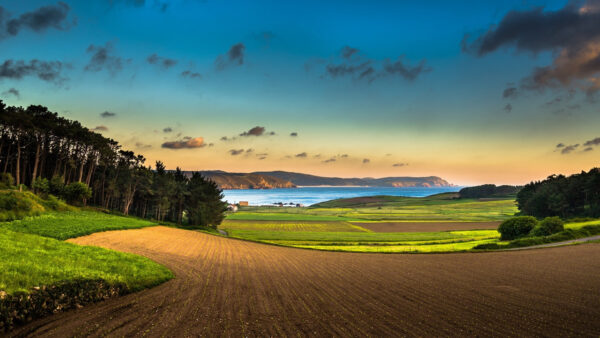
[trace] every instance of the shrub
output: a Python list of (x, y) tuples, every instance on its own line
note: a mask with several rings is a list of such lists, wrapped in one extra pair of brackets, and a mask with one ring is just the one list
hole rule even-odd
[(34, 182), (33, 183), (33, 188), (35, 192), (39, 193), (44, 196), (48, 195), (50, 191), (50, 187), (49, 182), (46, 178), (36, 178)]
[(85, 203), (86, 200), (91, 197), (92, 193), (91, 188), (84, 183), (80, 182), (73, 182), (64, 187), (64, 196), (67, 202), (77, 204), (81, 203)]
[(564, 222), (558, 217), (547, 217), (538, 224), (532, 231), (532, 235), (537, 236), (547, 236), (564, 231)]
[(13, 191), (12, 192), (0, 194), (0, 210), (11, 211), (21, 211), (26, 212), (32, 210), (32, 202)]
[(63, 177), (59, 176), (54, 176), (49, 182), (49, 191), (52, 195), (59, 196), (63, 196), (65, 187), (64, 181)]
[(14, 187), (14, 180), (13, 176), (9, 173), (4, 173), (0, 174), (0, 189), (10, 189)]
[(501, 246), (496, 243), (483, 243), (485, 244), (480, 244), (474, 247), (473, 250), (497, 250), (502, 248), (502, 246)]
[(529, 216), (519, 216), (507, 220), (500, 224), (498, 231), (501, 235), (501, 240), (511, 240), (519, 238), (529, 234), (532, 230), (537, 224), (537, 220), (533, 217)]
[(130, 292), (126, 285), (122, 283), (109, 283), (101, 279), (93, 279), (89, 280), (81, 279), (60, 282), (55, 285), (37, 287), (33, 289), (28, 293), (19, 293), (12, 295), (0, 292), (0, 333), (9, 331), (16, 326), (25, 324), (35, 319), (50, 315), (55, 313), (88, 304), (100, 301)]
[(65, 202), (56, 197), (52, 195), (47, 195), (46, 199), (43, 200), (43, 204), (47, 209), (59, 211), (65, 211), (69, 210), (69, 208), (65, 203)]

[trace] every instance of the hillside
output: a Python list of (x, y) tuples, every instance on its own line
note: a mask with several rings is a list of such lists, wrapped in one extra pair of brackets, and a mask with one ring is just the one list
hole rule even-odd
[(446, 193), (442, 193), (424, 197), (386, 196), (388, 195), (358, 197), (342, 199), (338, 199), (319, 203), (312, 205), (311, 208), (362, 208), (385, 207), (412, 206), (422, 207), (431, 203), (437, 204), (456, 203), (459, 197), (458, 193), (450, 192)]
[[(213, 180), (223, 189), (261, 189), (284, 188), (293, 188), (297, 186), (286, 180), (275, 177), (253, 173), (230, 173), (222, 171), (204, 171), (201, 172), (204, 176)], [(187, 173), (186, 174), (191, 175), (191, 173)]]
[[(298, 186), (362, 186), (385, 187), (449, 187), (453, 185), (441, 178), (435, 176), (423, 177), (396, 177), (374, 178), (353, 178), (323, 177), (314, 175), (299, 173), (280, 171), (275, 171), (244, 173), (231, 173), (218, 170), (212, 171), (201, 171), (203, 175), (213, 180), (223, 189), (261, 189), (284, 188), (294, 188)], [(186, 175), (191, 176), (191, 172), (185, 172)]]
[(256, 174), (266, 175), (289, 181), (298, 186), (365, 186), (388, 187), (448, 187), (453, 185), (441, 178), (435, 176), (423, 177), (395, 177), (373, 178), (352, 178), (324, 177), (299, 173), (280, 171), (271, 171), (269, 172), (253, 172)]

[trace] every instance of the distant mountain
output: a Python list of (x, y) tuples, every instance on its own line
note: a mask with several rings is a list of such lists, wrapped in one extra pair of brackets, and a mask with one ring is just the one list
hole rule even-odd
[(254, 172), (254, 174), (267, 175), (291, 182), (298, 186), (363, 186), (367, 185), (362, 179), (356, 178), (346, 178), (328, 177), (324, 177), (306, 174), (282, 171), (270, 171), (268, 172)]
[(453, 185), (441, 178), (435, 176), (423, 177), (396, 177), (374, 178), (352, 178), (324, 177), (313, 175), (299, 173), (280, 171), (259, 172), (245, 173), (230, 173), (216, 170), (218, 171), (206, 171), (200, 172), (205, 176), (214, 180), (222, 189), (260, 189), (283, 188), (293, 188), (297, 186), (363, 186), (386, 187), (449, 187)]
[(261, 189), (284, 188), (294, 188), (297, 186), (286, 180), (275, 177), (253, 173), (232, 173), (221, 171), (203, 171), (200, 173), (214, 181), (223, 189)]
[(454, 185), (441, 178), (436, 176), (422, 177), (395, 177), (373, 178), (350, 178), (324, 177), (306, 174), (281, 171), (271, 171), (269, 172), (253, 172), (256, 174), (267, 175), (289, 181), (298, 186), (364, 186), (387, 187), (449, 187)]

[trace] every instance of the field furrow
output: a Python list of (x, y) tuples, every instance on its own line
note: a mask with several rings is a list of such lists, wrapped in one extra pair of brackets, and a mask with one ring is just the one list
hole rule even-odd
[(272, 246), (164, 227), (154, 227), (135, 230), (103, 232), (71, 240), (79, 244), (99, 246), (143, 255), (169, 267), (177, 277), (155, 288), (42, 319), (14, 331), (12, 335), (61, 336), (252, 336), (473, 336), (541, 335), (564, 336), (599, 336), (600, 329), (600, 243), (539, 250), (474, 254), (389, 255), (328, 252)]

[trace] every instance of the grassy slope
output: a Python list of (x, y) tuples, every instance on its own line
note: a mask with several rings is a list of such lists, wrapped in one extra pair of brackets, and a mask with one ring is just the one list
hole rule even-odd
[(136, 218), (119, 216), (90, 211), (73, 211), (69, 212), (55, 212), (6, 223), (1, 223), (0, 227), (14, 231), (25, 233), (35, 234), (47, 237), (63, 240), (70, 238), (86, 235), (96, 232), (112, 230), (133, 229), (155, 225), (153, 222)]
[(21, 192), (13, 190), (0, 190), (0, 220), (23, 219), (0, 223), (0, 291), (11, 293), (18, 291), (26, 292), (35, 286), (47, 285), (66, 280), (77, 279), (92, 279), (101, 278), (110, 283), (123, 283), (134, 291), (161, 283), (173, 277), (171, 272), (166, 268), (143, 257), (92, 247), (84, 247), (56, 240), (75, 237), (100, 231), (138, 228), (152, 225), (155, 223), (134, 218), (111, 215), (98, 212), (80, 210), (52, 197), (44, 199), (30, 192)]
[(50, 285), (59, 281), (77, 278), (102, 278), (109, 282), (123, 282), (133, 291), (157, 285), (173, 277), (171, 272), (164, 267), (146, 258), (131, 254), (122, 253), (95, 247), (85, 247), (35, 235), (19, 233), (0, 228), (0, 289), (10, 294), (19, 291), (26, 291), (35, 286)]
[(36, 216), (47, 212), (56, 211), (74, 211), (78, 210), (76, 207), (70, 206), (63, 201), (58, 199), (53, 196), (49, 196), (45, 199), (31, 192), (27, 191), (20, 192), (16, 190), (10, 190), (2, 189), (0, 192), (0, 222), (5, 221), (10, 221), (30, 216)]

